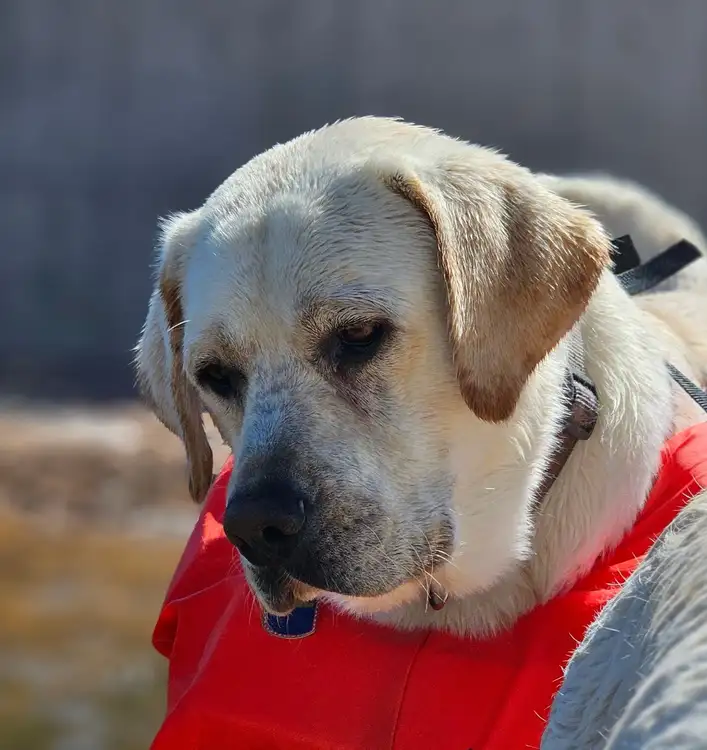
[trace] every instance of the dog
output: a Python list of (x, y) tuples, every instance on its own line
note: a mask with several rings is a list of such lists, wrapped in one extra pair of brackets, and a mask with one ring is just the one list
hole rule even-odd
[[(649, 492), (665, 439), (704, 416), (669, 377), (666, 359), (697, 381), (707, 372), (705, 287), (692, 289), (689, 304), (678, 305), (676, 291), (630, 299), (612, 273), (609, 234), (567, 179), (536, 175), (497, 152), (461, 141), (430, 129), (387, 118), (361, 117), (335, 123), (271, 148), (237, 170), (195, 211), (173, 215), (162, 224), (157, 277), (135, 359), (140, 389), (160, 420), (185, 443), (192, 497), (203, 500), (212, 479), (212, 459), (201, 416), (207, 412), (236, 457), (223, 524), (227, 535), (240, 551), (248, 584), (266, 611), (283, 614), (313, 599), (400, 628), (440, 628), (464, 635), (487, 635), (509, 626), (523, 614), (569, 587), (630, 529)], [(540, 497), (567, 409), (563, 395), (572, 339), (580, 341), (587, 372), (596, 385), (601, 409), (591, 438), (578, 444), (544, 496)], [(431, 611), (432, 593), (446, 605)]]

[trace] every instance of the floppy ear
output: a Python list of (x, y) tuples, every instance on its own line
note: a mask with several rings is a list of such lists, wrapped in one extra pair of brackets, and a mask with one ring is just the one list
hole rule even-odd
[(609, 241), (599, 223), (587, 213), (543, 187), (531, 173), (492, 151), (455, 142), (454, 156), (438, 164), (389, 169), (382, 176), (388, 186), (409, 201), (426, 216), (435, 234), (438, 247), (438, 262), (444, 275), (449, 311), (449, 332), (461, 392), (469, 408), (485, 421), (500, 422), (512, 416), (523, 387), (534, 368), (578, 320), (609, 261)]
[(138, 386), (143, 397), (162, 423), (182, 440), (186, 451), (189, 475), (189, 491), (195, 502), (202, 502), (211, 484), (213, 464), (212, 451), (206, 436), (202, 419), (203, 406), (197, 392), (184, 373), (182, 350), (185, 323), (181, 296), (182, 278), (185, 256), (193, 246), (199, 226), (198, 211), (190, 214), (179, 214), (163, 222), (159, 264), (154, 291), (150, 299), (147, 316), (137, 348), (135, 361)]

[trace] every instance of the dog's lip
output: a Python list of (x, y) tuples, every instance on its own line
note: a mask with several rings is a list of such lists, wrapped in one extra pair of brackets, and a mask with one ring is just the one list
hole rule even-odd
[(286, 608), (280, 607), (276, 607), (270, 606), (267, 602), (260, 599), (261, 605), (266, 614), (272, 615), (278, 617), (286, 617), (292, 613), (297, 607), (294, 605)]
[(268, 614), (280, 617), (286, 617), (300, 607), (311, 606), (317, 596), (307, 599), (301, 599), (294, 596), (285, 603), (279, 600), (276, 605), (259, 595), (258, 598), (263, 609)]
[[(405, 584), (433, 579), (439, 564), (445, 562), (442, 553), (449, 554), (454, 534), (450, 524), (440, 524), (439, 528), (425, 535), (426, 546), (430, 549), (428, 554), (418, 556), (418, 564), (414, 569), (400, 570), (397, 576), (392, 576), (385, 587), (371, 587), (370, 582), (362, 581), (360, 587), (353, 588), (348, 585), (336, 586), (342, 581), (323, 576), (316, 567), (311, 570), (299, 568), (294, 559), (289, 565), (279, 567), (257, 564), (241, 552), (241, 558), (245, 567), (252, 572), (250, 587), (263, 609), (274, 615), (283, 616), (290, 613), (299, 606), (306, 605), (319, 597), (331, 595), (361, 599), (375, 599), (390, 594)], [(326, 583), (335, 585), (322, 585)]]
[(278, 616), (286, 616), (295, 610), (298, 605), (298, 600), (294, 593), (293, 587), (289, 585), (280, 588), (277, 592), (271, 592), (267, 593), (261, 592), (257, 592), (256, 596), (266, 613)]
[[(272, 583), (265, 589), (258, 587), (252, 590), (256, 598), (267, 613), (277, 616), (287, 616), (300, 606), (310, 604), (322, 592), (286, 574), (281, 572), (277, 583)], [(272, 573), (272, 569), (248, 564), (253, 571), (267, 574)]]
[(329, 595), (373, 599), (386, 595), (394, 591), (400, 586), (416, 579), (423, 574), (422, 570), (405, 578), (392, 582), (384, 590), (362, 592), (348, 591), (344, 592), (326, 588), (320, 588), (299, 579), (282, 569), (277, 570), (264, 566), (247, 565), (257, 575), (263, 576), (255, 585), (251, 584), (251, 590), (261, 605), (268, 613), (279, 616), (286, 616), (300, 606), (309, 606), (312, 602), (320, 597)]

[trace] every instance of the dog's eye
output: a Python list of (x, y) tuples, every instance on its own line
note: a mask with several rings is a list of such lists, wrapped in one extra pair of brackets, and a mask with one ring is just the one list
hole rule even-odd
[(201, 387), (225, 399), (241, 399), (247, 383), (245, 375), (240, 370), (222, 365), (217, 363), (212, 363), (201, 367), (197, 372), (196, 377)]
[(382, 326), (377, 323), (366, 323), (341, 329), (338, 333), (338, 337), (340, 341), (344, 346), (361, 347), (367, 347), (372, 345), (376, 340), (382, 331)]
[(342, 366), (360, 364), (370, 360), (376, 355), (385, 337), (387, 330), (386, 326), (380, 322), (367, 322), (339, 329), (336, 333), (336, 339), (337, 343), (335, 357), (338, 365)]

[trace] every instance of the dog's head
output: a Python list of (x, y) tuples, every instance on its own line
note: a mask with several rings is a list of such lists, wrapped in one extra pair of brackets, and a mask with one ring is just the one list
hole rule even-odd
[(483, 486), (486, 466), (523, 459), (508, 424), (518, 424), (524, 388), (535, 368), (580, 317), (608, 260), (608, 243), (597, 222), (547, 190), (528, 172), (496, 153), (391, 119), (363, 118), (339, 123), (272, 149), (243, 166), (194, 213), (174, 217), (165, 225), (158, 276), (137, 358), (141, 388), (162, 421), (186, 443), (193, 496), (202, 500), (211, 478), (211, 454), (200, 420), (206, 409), (233, 447), (236, 458), (224, 520), (225, 532), (242, 553), (251, 586), (268, 609), (285, 613), (299, 600), (325, 594), (355, 609), (383, 608), (419, 594), (426, 580), (462, 559), (476, 586), (488, 586), (518, 555), (522, 509), (530, 504), (533, 486), (494, 505), (493, 488)]

